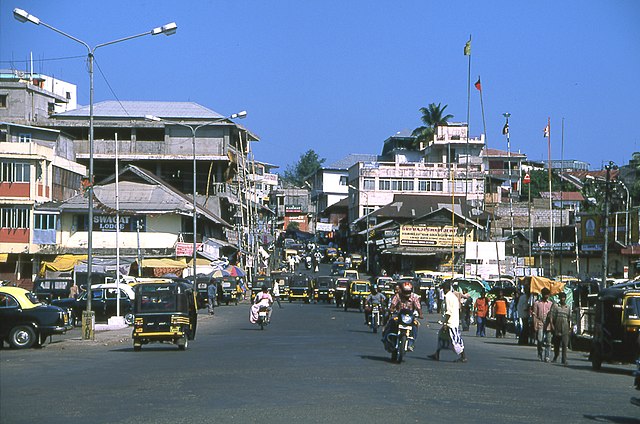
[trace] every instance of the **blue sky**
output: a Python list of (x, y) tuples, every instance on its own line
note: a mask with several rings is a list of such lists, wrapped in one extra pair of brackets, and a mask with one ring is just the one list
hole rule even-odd
[[(250, 113), (242, 123), (262, 138), (254, 147), (256, 159), (279, 165), (283, 170), (311, 148), (330, 163), (349, 153), (380, 153), (384, 140), (398, 131), (421, 126), (419, 108), (433, 102), (445, 105), (456, 121), (466, 121), (468, 57), (463, 55), (464, 44), (472, 34), (471, 84), (481, 76), (489, 147), (506, 150), (506, 141), (501, 132), (504, 112), (510, 112), (511, 149), (526, 153), (532, 160), (547, 160), (547, 143), (542, 130), (551, 117), (553, 159), (561, 158), (561, 123), (564, 118), (564, 158), (588, 161), (593, 169), (600, 169), (604, 161), (626, 164), (634, 151), (640, 151), (640, 135), (637, 128), (640, 94), (640, 0), (496, 1), (366, 1), (362, 0), (286, 1), (275, 0), (195, 1), (31, 1), (0, 0), (0, 68), (25, 68), (25, 61), (32, 51), (37, 71), (77, 84), (80, 104), (88, 104), (88, 80), (83, 47), (41, 26), (14, 21), (12, 11), (16, 6), (93, 46), (175, 21), (179, 30), (174, 36), (145, 37), (96, 50), (95, 102), (117, 98), (125, 100), (194, 101), (225, 115), (245, 109)], [(470, 130), (473, 136), (483, 132), (479, 93), (472, 85)]]

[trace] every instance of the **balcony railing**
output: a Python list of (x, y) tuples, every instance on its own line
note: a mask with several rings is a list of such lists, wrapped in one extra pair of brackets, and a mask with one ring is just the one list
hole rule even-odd
[[(389, 163), (378, 163), (378, 167), (372, 168), (370, 167), (360, 168), (360, 177), (374, 177), (405, 178), (418, 178), (441, 179), (450, 178), (450, 165), (445, 163), (405, 163), (401, 164)], [(452, 164), (455, 178), (461, 178), (468, 172), (470, 177), (482, 177), (482, 166), (471, 163), (468, 167), (465, 165)]]

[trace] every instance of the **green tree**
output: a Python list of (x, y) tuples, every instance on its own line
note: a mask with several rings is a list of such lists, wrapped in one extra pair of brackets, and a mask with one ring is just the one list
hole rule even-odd
[(321, 168), (326, 159), (320, 159), (314, 150), (310, 149), (300, 157), (297, 163), (292, 166), (288, 166), (284, 173), (283, 178), (285, 181), (300, 187), (304, 185), (305, 178), (311, 175)]
[(421, 119), (424, 125), (413, 130), (412, 135), (417, 137), (415, 147), (419, 146), (422, 141), (426, 143), (432, 140), (435, 133), (435, 128), (439, 125), (445, 124), (454, 116), (450, 114), (444, 115), (447, 105), (441, 107), (441, 103), (436, 104), (431, 102), (427, 108), (423, 107), (419, 109), (422, 115)]

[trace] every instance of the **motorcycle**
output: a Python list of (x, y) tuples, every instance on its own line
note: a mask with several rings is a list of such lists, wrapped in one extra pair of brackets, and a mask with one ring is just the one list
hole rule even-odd
[(307, 270), (310, 270), (312, 267), (312, 260), (311, 256), (306, 256), (305, 259), (305, 266)]
[(265, 306), (261, 306), (259, 309), (258, 314), (258, 318), (257, 323), (260, 327), (261, 330), (264, 330), (264, 327), (268, 325), (270, 321), (269, 307)]
[(413, 327), (418, 325), (414, 313), (406, 309), (402, 309), (390, 319), (389, 328), (383, 340), (386, 350), (391, 353), (391, 361), (401, 363), (407, 351), (411, 351), (414, 342)]
[(373, 331), (373, 333), (377, 333), (378, 327), (382, 324), (381, 309), (380, 305), (375, 304), (371, 306), (371, 327)]

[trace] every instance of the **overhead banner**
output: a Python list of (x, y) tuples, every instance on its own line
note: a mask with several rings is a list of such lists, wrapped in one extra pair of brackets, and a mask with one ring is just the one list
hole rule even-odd
[(455, 227), (451, 226), (438, 226), (416, 225), (401, 225), (400, 230), (399, 241), (401, 246), (416, 246), (449, 247), (454, 246), (459, 247), (464, 245), (464, 237), (463, 231), (459, 230)]

